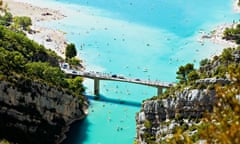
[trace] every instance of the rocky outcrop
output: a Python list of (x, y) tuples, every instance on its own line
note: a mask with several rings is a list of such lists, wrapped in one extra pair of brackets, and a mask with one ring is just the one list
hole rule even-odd
[(203, 113), (207, 111), (212, 111), (215, 98), (215, 90), (200, 90), (196, 89), (190, 90), (186, 89), (182, 92), (175, 93), (175, 98), (171, 98), (159, 100), (148, 100), (143, 103), (141, 111), (136, 115), (137, 131), (137, 136), (136, 141), (142, 144), (148, 143), (147, 138), (151, 137), (151, 140), (158, 141), (162, 138), (159, 136), (172, 130), (178, 123), (171, 123), (166, 126), (165, 123), (173, 119), (177, 120), (180, 119), (185, 119), (198, 118), (202, 117)]
[(20, 80), (15, 84), (4, 81), (0, 81), (0, 136), (18, 142), (16, 143), (35, 144), (47, 144), (58, 143), (64, 139), (64, 133), (67, 129), (70, 123), (71, 123), (75, 120), (80, 119), (85, 117), (84, 108), (84, 100), (67, 93), (60, 89), (28, 80)]
[(206, 79), (202, 79), (196, 80), (197, 85), (198, 84), (207, 84), (205, 85), (214, 84), (218, 84), (225, 85), (230, 84), (231, 81), (227, 79), (221, 78), (204, 78)]
[[(216, 72), (219, 66), (223, 65), (227, 67), (229, 63), (225, 62), (223, 62), (220, 60), (222, 59), (217, 56), (215, 56), (215, 60), (214, 60), (210, 63), (208, 63), (202, 66), (200, 66), (199, 70), (200, 72), (204, 72), (209, 75), (210, 75)], [(231, 54), (231, 60), (232, 58), (231, 62), (234, 63), (239, 63), (240, 61), (240, 51), (239, 49), (235, 49)]]

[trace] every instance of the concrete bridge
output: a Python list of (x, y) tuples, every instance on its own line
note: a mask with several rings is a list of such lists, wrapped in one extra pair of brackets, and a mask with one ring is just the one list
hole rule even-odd
[(156, 81), (144, 80), (129, 78), (122, 76), (107, 74), (106, 73), (94, 72), (80, 71), (63, 68), (61, 66), (61, 68), (67, 75), (78, 76), (79, 76), (92, 79), (94, 80), (94, 93), (97, 97), (100, 93), (100, 80), (107, 80), (123, 82), (139, 84), (149, 86), (156, 87), (158, 90), (158, 95), (162, 94), (163, 90), (163, 88), (169, 88), (173, 86), (174, 84), (175, 83), (162, 82)]

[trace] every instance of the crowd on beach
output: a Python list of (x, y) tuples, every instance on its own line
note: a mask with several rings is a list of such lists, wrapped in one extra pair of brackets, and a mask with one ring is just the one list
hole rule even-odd
[(49, 8), (42, 8), (28, 3), (24, 1), (10, 0), (5, 0), (2, 2), (7, 3), (7, 6), (11, 13), (15, 16), (27, 16), (31, 18), (32, 20), (32, 25), (31, 29), (35, 32), (33, 33), (27, 33), (27, 36), (38, 43), (44, 45), (45, 47), (54, 51), (60, 56), (64, 58), (64, 54), (67, 43), (67, 41), (65, 37), (65, 33), (59, 30), (41, 26), (40, 23), (45, 21), (49, 21), (60, 20), (67, 16), (62, 14), (59, 10), (53, 10)]
[[(45, 21), (49, 21), (60, 20), (66, 17), (63, 13), (63, 12), (59, 10), (55, 10), (48, 8), (42, 8), (32, 4), (27, 3), (27, 1), (11, 0), (4, 0), (7, 4), (10, 11), (14, 16), (29, 16), (32, 20), (32, 25), (33, 23), (32, 29), (37, 32), (35, 33), (27, 34), (28, 37), (33, 40), (43, 45), (47, 48), (52, 50), (56, 52), (59, 56), (64, 57), (65, 48), (67, 44), (67, 41), (65, 37), (65, 33), (59, 30), (41, 26), (40, 25), (39, 23)], [(236, 23), (235, 21), (231, 24), (225, 24), (217, 26), (216, 29), (210, 32), (201, 31), (200, 34), (199, 39), (199, 43), (200, 41), (203, 45), (206, 39), (210, 40), (214, 43), (220, 44), (225, 46), (228, 47), (234, 47), (238, 46), (235, 43), (228, 41), (222, 39), (223, 33), (225, 29), (225, 28), (234, 26)], [(233, 7), (234, 12), (238, 13), (240, 12), (240, 8), (238, 5), (238, 0), (235, 0)]]
[[(233, 22), (231, 23), (226, 23), (219, 25), (214, 29), (210, 32), (201, 31), (200, 40), (202, 43), (205, 39), (209, 39), (211, 42), (222, 45), (226, 47), (237, 47), (238, 45), (234, 42), (229, 41), (222, 39), (224, 32), (226, 28), (232, 28), (236, 26), (236, 25), (240, 23), (239, 22), (240, 20), (233, 20)], [(240, 0), (235, 0), (233, 4), (233, 7), (234, 13), (240, 13), (240, 8), (238, 4), (238, 1)]]

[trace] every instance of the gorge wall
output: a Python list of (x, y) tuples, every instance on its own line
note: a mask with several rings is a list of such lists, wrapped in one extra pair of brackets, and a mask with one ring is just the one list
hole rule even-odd
[[(223, 87), (231, 85), (237, 88), (235, 85), (239, 86), (238, 82), (239, 78), (237, 74), (239, 72), (240, 52), (240, 47), (236, 48), (230, 48), (224, 49), (221, 55), (215, 56), (212, 60), (208, 59), (201, 66), (197, 73), (204, 77), (201, 79), (197, 78), (188, 85), (183, 85), (172, 90), (167, 96), (167, 98), (156, 97), (149, 100), (144, 101), (141, 108), (140, 112), (136, 116), (136, 130), (137, 132), (135, 141), (137, 144), (160, 143), (165, 143), (167, 138), (171, 138), (175, 134), (179, 128), (184, 131), (190, 129), (192, 130), (187, 131), (187, 134), (192, 135), (197, 134), (197, 130), (193, 128), (197, 125), (201, 125), (203, 122), (200, 120), (205, 112), (213, 112), (213, 108), (218, 99), (217, 100), (216, 87)], [(196, 139), (197, 141), (201, 139)]]
[[(202, 90), (196, 89), (188, 90), (190, 89), (186, 89), (181, 92), (176, 92), (175, 97), (158, 100), (148, 100), (143, 103), (141, 110), (136, 116), (137, 130), (137, 134), (136, 141), (142, 144), (146, 144), (150, 141), (158, 142), (162, 140), (166, 135), (171, 134), (175, 127), (184, 124), (183, 120), (194, 118), (194, 119), (199, 118), (203, 115), (204, 112), (208, 111), (212, 111), (213, 107), (213, 104), (215, 100), (215, 91), (206, 89)], [(179, 122), (180, 119), (183, 122)], [(189, 122), (186, 123), (190, 124)]]
[(10, 140), (14, 142), (28, 144), (34, 143), (35, 144), (46, 144), (59, 143), (65, 138), (64, 134), (67, 130), (69, 125), (75, 120), (81, 119), (85, 117), (84, 108), (88, 106), (85, 100), (79, 98), (69, 94), (58, 88), (24, 79), (18, 79), (14, 78), (16, 79), (15, 85), (13, 82), (1, 81), (0, 82), (0, 136)]

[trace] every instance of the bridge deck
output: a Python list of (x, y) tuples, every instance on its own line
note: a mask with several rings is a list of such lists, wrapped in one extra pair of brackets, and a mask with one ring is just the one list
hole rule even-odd
[(107, 80), (116, 81), (132, 83), (144, 85), (156, 87), (168, 88), (173, 86), (174, 85), (173, 83), (163, 82), (156, 81), (144, 80), (129, 78), (121, 76), (113, 75), (97, 72), (87, 72), (79, 71), (68, 69), (62, 69), (66, 74), (71, 75), (80, 76), (92, 79)]

